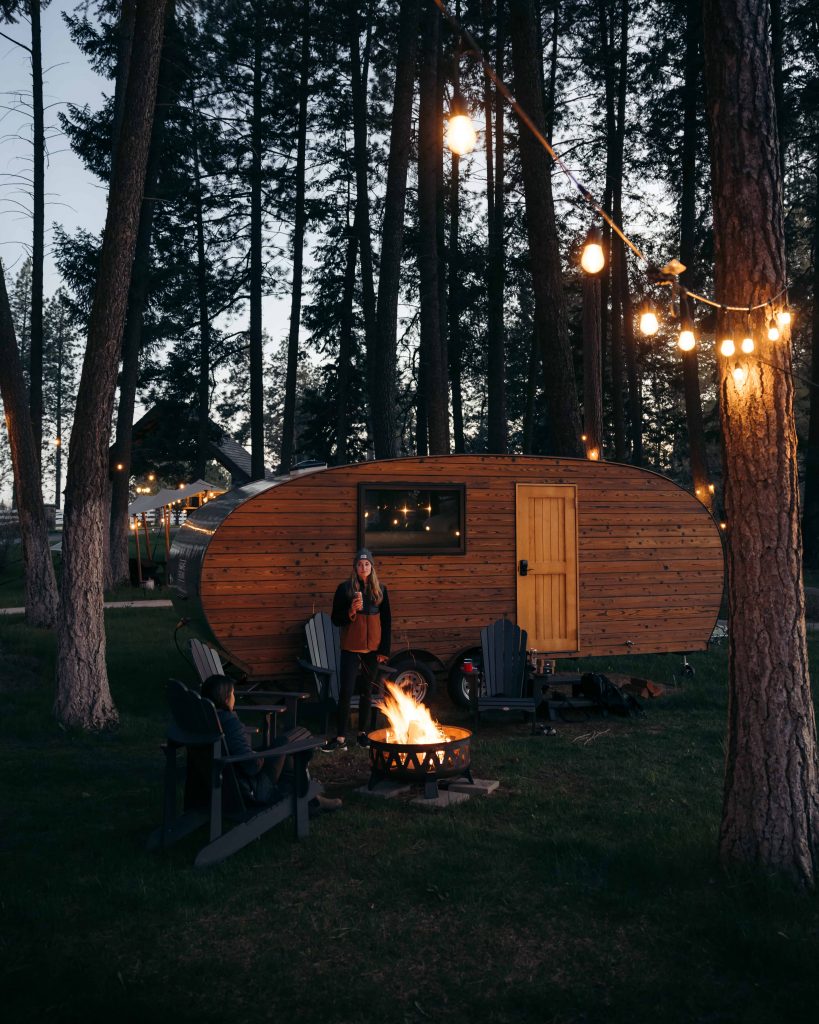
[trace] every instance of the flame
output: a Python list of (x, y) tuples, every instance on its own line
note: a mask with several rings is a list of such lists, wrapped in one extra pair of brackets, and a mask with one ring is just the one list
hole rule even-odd
[(427, 708), (422, 704), (416, 702), (413, 697), (394, 684), (387, 681), (386, 686), (389, 692), (379, 703), (379, 708), (387, 718), (390, 724), (386, 731), (386, 739), (387, 743), (412, 744), (433, 743), (440, 740), (447, 741), (447, 737), (440, 725), (433, 720)]

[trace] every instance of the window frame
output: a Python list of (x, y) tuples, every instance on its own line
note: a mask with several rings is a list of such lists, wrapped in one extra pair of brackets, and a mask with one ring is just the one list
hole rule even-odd
[[(380, 481), (359, 482), (357, 490), (357, 540), (359, 549), (366, 546), (376, 555), (383, 557), (391, 555), (407, 556), (412, 555), (441, 555), (459, 557), (467, 554), (466, 517), (466, 483), (428, 483), (424, 481), (391, 481), (386, 482)], [(366, 533), (363, 513), (365, 492), (370, 490), (393, 491), (412, 490), (434, 492), (459, 492), (459, 546), (444, 548), (427, 545), (416, 545), (408, 547), (378, 547), (373, 537), (368, 537)]]

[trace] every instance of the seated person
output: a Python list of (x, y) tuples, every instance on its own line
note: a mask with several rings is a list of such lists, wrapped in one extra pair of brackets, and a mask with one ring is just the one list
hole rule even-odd
[[(276, 802), (293, 791), (293, 770), (291, 761), (285, 773), (285, 756), (280, 757), (258, 758), (235, 764), (237, 778), (244, 797), (257, 804), (268, 805)], [(212, 675), (203, 682), (200, 695), (214, 703), (230, 756), (239, 756), (254, 753), (246, 733), (245, 728), (235, 711), (235, 694), (233, 680), (223, 675)], [(341, 807), (343, 801), (320, 795), (310, 801), (310, 812), (332, 811)]]

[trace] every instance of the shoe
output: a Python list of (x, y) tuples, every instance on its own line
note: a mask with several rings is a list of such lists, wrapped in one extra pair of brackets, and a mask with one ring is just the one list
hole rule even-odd
[(371, 743), (367, 734), (362, 732), (358, 734), (357, 741), (358, 746), (364, 748), (369, 748)]
[(343, 806), (341, 798), (329, 798), (320, 794), (314, 798), (320, 808), (324, 812), (331, 812), (339, 810)]
[(347, 749), (346, 742), (342, 741), (337, 738), (333, 738), (326, 741), (324, 745), (319, 749), (323, 752), (345, 751)]

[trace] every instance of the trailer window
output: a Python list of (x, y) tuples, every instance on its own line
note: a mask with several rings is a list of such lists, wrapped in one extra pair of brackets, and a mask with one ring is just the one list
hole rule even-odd
[(380, 554), (465, 553), (465, 490), (464, 485), (360, 484), (358, 493), (359, 543)]

